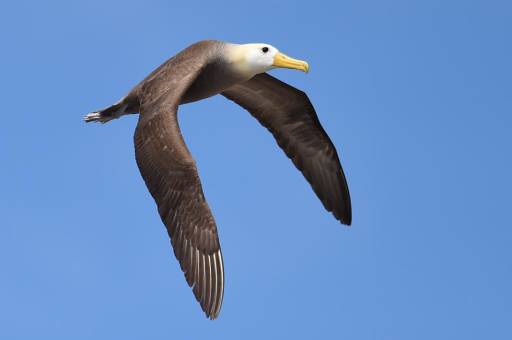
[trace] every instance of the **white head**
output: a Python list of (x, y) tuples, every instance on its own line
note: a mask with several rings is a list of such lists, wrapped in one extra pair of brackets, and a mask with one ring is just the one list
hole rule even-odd
[(246, 44), (240, 45), (230, 44), (228, 51), (228, 59), (235, 67), (239, 71), (243, 73), (250, 78), (257, 74), (263, 73), (276, 67), (297, 69), (306, 72), (309, 70), (309, 66), (307, 62), (291, 58), (282, 53), (276, 48), (268, 44), (257, 43), (253, 44)]

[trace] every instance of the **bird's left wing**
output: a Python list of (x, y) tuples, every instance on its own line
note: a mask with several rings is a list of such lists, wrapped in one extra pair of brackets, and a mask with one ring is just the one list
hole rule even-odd
[(280, 146), (308, 181), (326, 209), (332, 212), (334, 216), (344, 224), (350, 225), (352, 219), (351, 202), (347, 183), (335, 147), (319, 122), (316, 112), (305, 93), (263, 72), (243, 83), (236, 85), (221, 93), (227, 98), (235, 102), (246, 109), (264, 126), (271, 132)]
[(168, 231), (174, 251), (187, 280), (206, 315), (213, 320), (219, 314), (223, 298), (224, 282), (223, 261), (215, 222), (203, 193), (195, 163), (182, 138), (177, 119), (177, 110), (181, 99), (188, 89), (204, 68), (204, 62), (197, 58), (178, 55), (152, 75), (138, 89), (141, 100), (140, 115), (134, 138), (136, 160), (142, 176), (151, 194), (157, 203), (159, 214)]

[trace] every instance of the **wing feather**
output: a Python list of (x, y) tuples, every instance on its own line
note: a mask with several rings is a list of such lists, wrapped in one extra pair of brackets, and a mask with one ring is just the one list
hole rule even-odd
[[(160, 216), (167, 229), (175, 255), (186, 278), (203, 310), (209, 318), (213, 319), (218, 316), (223, 297), (223, 289), (217, 289), (213, 282), (219, 278), (224, 278), (223, 266), (214, 265), (210, 260), (213, 256), (222, 258), (216, 225), (204, 195), (195, 163), (182, 138), (177, 119), (177, 110), (183, 96), (204, 67), (200, 58), (184, 58), (178, 54), (157, 72), (151, 75), (139, 88), (141, 100), (140, 115), (134, 138), (136, 160), (142, 176), (157, 205)], [(216, 289), (216, 294), (211, 293)]]
[(335, 147), (321, 125), (313, 106), (305, 93), (263, 72), (246, 82), (236, 85), (221, 93), (227, 98), (240, 105), (248, 111), (265, 127), (272, 133), (278, 144), (303, 174), (323, 204), (326, 210), (332, 212), (334, 216), (344, 224), (350, 225), (352, 220), (351, 202), (347, 182)]

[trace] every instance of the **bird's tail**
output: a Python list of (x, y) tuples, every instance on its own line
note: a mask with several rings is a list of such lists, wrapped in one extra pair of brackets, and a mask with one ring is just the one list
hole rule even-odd
[(121, 101), (113, 105), (104, 109), (98, 111), (92, 112), (84, 116), (84, 122), (97, 122), (106, 123), (113, 119), (118, 118), (126, 113), (127, 105), (122, 101)]
[(116, 119), (124, 115), (129, 114), (133, 114), (139, 112), (140, 106), (139, 99), (135, 91), (133, 91), (116, 103), (102, 110), (92, 112), (84, 116), (84, 122), (97, 122), (106, 123), (111, 120)]

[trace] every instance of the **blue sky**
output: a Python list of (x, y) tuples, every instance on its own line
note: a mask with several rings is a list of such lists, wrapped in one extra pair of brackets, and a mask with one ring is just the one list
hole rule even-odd
[[(511, 52), (512, 6), (508, 1), (372, 1), (307, 2), (269, 1), (238, 2), (92, 1), (20, 1), (0, 4), (2, 123), (0, 127), (1, 164), (0, 171), (0, 338), (7, 339), (343, 339), (512, 339), (512, 262), (510, 216), (512, 158)], [(172, 254), (167, 236), (136, 167), (132, 139), (136, 116), (127, 117), (104, 126), (83, 124), (82, 115), (115, 102), (156, 66), (189, 44), (208, 37), (234, 42), (268, 42), (290, 55), (310, 61), (310, 74), (278, 69), (271, 74), (307, 92), (340, 154), (353, 197), (353, 227), (342, 227), (325, 211), (303, 178), (267, 133), (247, 112), (220, 96), (182, 107), (180, 120), (185, 138), (198, 164), (204, 189), (219, 226), (227, 278), (224, 304), (220, 319), (208, 322), (195, 301)]]

